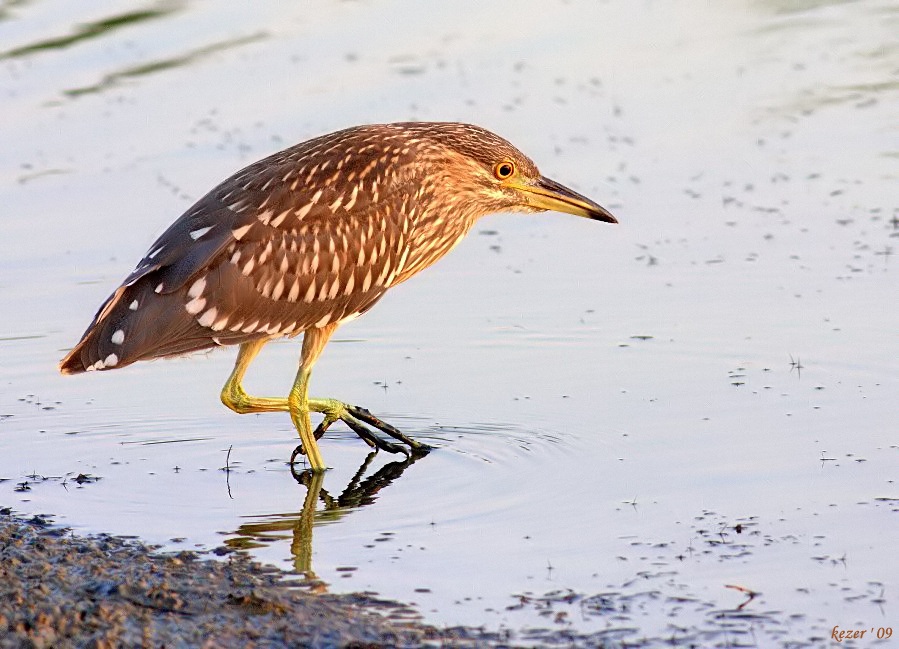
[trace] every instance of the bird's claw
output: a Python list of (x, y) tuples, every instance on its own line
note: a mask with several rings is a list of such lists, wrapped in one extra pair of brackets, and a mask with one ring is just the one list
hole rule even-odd
[(362, 439), (371, 447), (380, 450), (384, 450), (393, 453), (402, 453), (408, 458), (410, 454), (409, 450), (404, 447), (384, 439), (378, 436), (370, 430), (363, 424), (350, 416), (342, 420)]
[[(383, 421), (374, 415), (366, 408), (342, 403), (341, 411), (333, 414), (327, 414), (315, 430), (313, 434), (316, 440), (320, 439), (325, 433), (332, 423), (338, 420), (342, 421), (354, 432), (373, 449), (385, 451), (396, 454), (402, 454), (409, 458), (426, 454), (430, 447), (409, 437), (393, 426)], [(382, 438), (368, 428), (366, 424), (375, 428), (408, 446), (404, 446)], [(293, 464), (297, 456), (306, 454), (305, 448), (301, 444), (296, 447), (291, 455), (290, 464)]]
[(347, 412), (354, 417), (376, 428), (407, 445), (412, 449), (419, 450), (429, 450), (428, 446), (409, 437), (393, 426), (381, 420), (365, 408), (357, 406), (347, 405), (346, 408)]

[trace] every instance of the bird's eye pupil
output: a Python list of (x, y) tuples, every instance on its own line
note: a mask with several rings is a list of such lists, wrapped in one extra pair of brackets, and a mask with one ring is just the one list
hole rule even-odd
[(503, 162), (498, 164), (495, 169), (495, 175), (500, 179), (505, 179), (510, 177), (514, 172), (514, 167), (511, 163), (507, 162)]

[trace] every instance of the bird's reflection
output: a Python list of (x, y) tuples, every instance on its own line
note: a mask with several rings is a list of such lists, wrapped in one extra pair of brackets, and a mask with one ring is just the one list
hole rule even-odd
[[(225, 542), (228, 547), (239, 549), (258, 547), (274, 539), (287, 537), (284, 533), (291, 532), (291, 549), (295, 571), (310, 580), (310, 587), (323, 589), (327, 586), (317, 578), (312, 567), (312, 545), (313, 529), (315, 525), (338, 520), (352, 510), (375, 503), (379, 491), (400, 477), (406, 469), (427, 454), (426, 450), (415, 452), (402, 461), (389, 462), (370, 475), (366, 474), (378, 452), (370, 452), (340, 495), (335, 497), (323, 488), (324, 473), (307, 470), (299, 471), (291, 464), (291, 473), (296, 481), (306, 488), (302, 508), (298, 513), (281, 515), (273, 520), (243, 524), (236, 530), (236, 535)], [(320, 510), (316, 507), (320, 501), (323, 506)]]

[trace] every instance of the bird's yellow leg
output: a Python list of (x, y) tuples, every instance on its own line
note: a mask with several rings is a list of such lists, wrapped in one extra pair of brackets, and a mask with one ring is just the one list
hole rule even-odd
[[(405, 448), (381, 438), (368, 429), (365, 424), (372, 426), (417, 450), (426, 451), (427, 447), (406, 436), (397, 429), (374, 416), (366, 409), (350, 405), (335, 399), (309, 399), (308, 394), (308, 383), (312, 368), (327, 342), (337, 328), (337, 324), (333, 323), (321, 328), (308, 329), (304, 333), (302, 357), (299, 371), (289, 398), (291, 415), (303, 441), (302, 449), (309, 457), (313, 470), (318, 470), (313, 459), (313, 452), (320, 458), (316, 442), (333, 422), (341, 420), (372, 448), (383, 449), (389, 452), (410, 454)], [(309, 416), (310, 412), (320, 412), (325, 416), (319, 426), (312, 432)]]
[[(302, 448), (309, 458), (313, 471), (319, 472), (325, 469), (324, 463), (317, 445), (309, 417), (310, 407), (308, 396), (308, 385), (311, 369), (336, 326), (329, 327), (327, 333), (323, 330), (311, 329), (304, 333), (303, 351), (300, 366), (289, 397), (260, 397), (248, 395), (242, 386), (242, 382), (248, 367), (269, 339), (254, 340), (240, 345), (235, 365), (221, 392), (221, 401), (230, 409), (240, 414), (283, 411), (289, 411), (302, 440)], [(341, 412), (336, 412), (330, 400), (316, 400), (316, 411), (324, 413), (326, 420), (322, 426), (322, 431), (339, 418)]]
[[(312, 369), (326, 344), (337, 327), (335, 322), (324, 327), (307, 329), (304, 333), (300, 365), (293, 385), (287, 399), (292, 420), (298, 431), (302, 444), (302, 448), (309, 461), (312, 471), (317, 472), (325, 471), (326, 467), (322, 458), (310, 420), (310, 401), (308, 395), (308, 386)], [(325, 412), (325, 418), (329, 419), (329, 414)]]
[[(392, 452), (409, 454), (407, 450), (374, 434), (365, 424), (369, 425), (421, 452), (426, 452), (428, 447), (408, 437), (392, 426), (374, 416), (366, 409), (350, 405), (335, 399), (307, 397), (312, 368), (338, 325), (334, 324), (322, 328), (306, 330), (304, 334), (302, 355), (295, 381), (288, 397), (260, 397), (248, 395), (242, 386), (242, 381), (249, 366), (269, 339), (261, 339), (241, 344), (234, 367), (221, 392), (221, 401), (230, 409), (240, 414), (285, 411), (289, 411), (303, 443), (294, 453), (292, 459), (300, 452), (307, 454), (313, 470), (318, 472), (326, 469), (316, 442), (333, 423), (339, 420), (344, 422), (371, 447)], [(313, 432), (309, 416), (311, 412), (320, 413), (325, 417)]]
[(235, 365), (221, 392), (221, 401), (230, 409), (240, 414), (285, 411), (289, 410), (288, 399), (281, 397), (257, 397), (248, 395), (242, 387), (242, 381), (249, 365), (268, 341), (268, 339), (260, 339), (241, 344)]

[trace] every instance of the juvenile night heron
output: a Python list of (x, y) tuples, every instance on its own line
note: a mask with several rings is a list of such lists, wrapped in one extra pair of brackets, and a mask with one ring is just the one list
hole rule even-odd
[[(455, 123), (401, 123), (354, 127), (306, 141), (252, 164), (218, 185), (191, 207), (160, 236), (134, 270), (101, 307), (81, 339), (59, 365), (63, 374), (119, 368), (138, 361), (235, 344), (240, 345), (235, 366), (221, 392), (222, 402), (237, 413), (288, 411), (301, 439), (301, 448), (315, 472), (326, 469), (316, 441), (332, 423), (341, 420), (373, 447), (401, 453), (407, 449), (376, 434), (369, 425), (415, 449), (422, 446), (362, 408), (333, 399), (309, 398), (308, 388), (312, 367), (338, 326), (368, 311), (387, 291), (440, 259), (460, 241), (479, 217), (499, 211), (534, 212), (555, 210), (610, 223), (617, 220), (599, 204), (541, 175), (533, 162), (505, 140), (478, 126)], [(299, 371), (286, 399), (247, 395), (241, 383), (249, 364), (269, 340), (304, 333)], [(310, 412), (323, 413), (322, 423), (313, 431)]]

